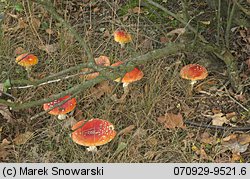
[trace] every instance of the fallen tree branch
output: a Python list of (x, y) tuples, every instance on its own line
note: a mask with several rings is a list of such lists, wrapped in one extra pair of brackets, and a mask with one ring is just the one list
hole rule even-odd
[(6, 105), (10, 107), (14, 110), (25, 109), (44, 104), (45, 103), (50, 102), (54, 100), (64, 96), (68, 94), (73, 94), (78, 92), (83, 91), (95, 85), (96, 84), (108, 79), (114, 80), (115, 79), (119, 77), (120, 77), (121, 71), (130, 71), (136, 66), (144, 63), (147, 61), (154, 60), (158, 59), (184, 51), (186, 47), (185, 44), (177, 43), (169, 43), (165, 48), (154, 50), (143, 55), (130, 59), (125, 63), (117, 67), (111, 67), (107, 69), (101, 68), (102, 69), (98, 72), (102, 73), (97, 78), (87, 81), (81, 83), (69, 89), (59, 93), (46, 98), (33, 101), (21, 103), (9, 102), (3, 99), (0, 99), (0, 104), (2, 104)]
[(28, 87), (28, 85), (37, 86), (43, 83), (45, 83), (51, 80), (53, 80), (59, 77), (61, 77), (62, 78), (65, 74), (79, 70), (83, 68), (92, 68), (92, 64), (84, 63), (80, 64), (78, 64), (75, 66), (68, 68), (57, 73), (51, 75), (42, 79), (32, 81), (28, 80), (20, 79), (22, 80), (10, 80), (10, 82), (13, 87), (16, 86), (23, 86), (27, 85)]
[(19, 86), (13, 86), (9, 88), (12, 89), (24, 89), (28, 88), (41, 86), (49, 84), (58, 82), (64, 80), (75, 77), (81, 75), (85, 75), (93, 73), (92, 71), (90, 72), (82, 72), (75, 74), (70, 75), (63, 77), (61, 77), (57, 79), (51, 80), (41, 83), (40, 83), (36, 85), (31, 85), (33, 84), (29, 85)]

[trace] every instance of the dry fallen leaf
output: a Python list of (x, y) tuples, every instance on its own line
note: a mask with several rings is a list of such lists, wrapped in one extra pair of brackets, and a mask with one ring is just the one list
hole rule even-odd
[(185, 125), (184, 124), (182, 115), (180, 113), (176, 115), (176, 114), (171, 113), (167, 113), (163, 116), (158, 117), (158, 122), (162, 123), (162, 125), (163, 123), (165, 127), (170, 129), (179, 128), (185, 128)]
[(240, 161), (241, 159), (241, 155), (239, 154), (233, 153), (232, 156), (231, 161), (232, 159), (232, 162)]
[(177, 28), (179, 29), (175, 29), (167, 33), (167, 36), (171, 36), (176, 34), (179, 35), (186, 33), (185, 32), (185, 28)]
[(236, 112), (229, 112), (231, 113), (227, 113), (226, 116), (227, 119), (230, 119), (236, 116), (237, 115)]
[(222, 113), (217, 113), (213, 115), (204, 115), (205, 117), (212, 118), (212, 125), (219, 126), (223, 126), (223, 124), (228, 124), (229, 122), (225, 115)]
[(249, 145), (249, 144), (242, 145), (237, 142), (232, 142), (234, 143), (228, 142), (230, 143), (223, 143), (223, 146), (226, 147), (232, 151), (232, 153), (236, 153), (237, 154), (242, 153), (246, 151)]
[(14, 141), (14, 144), (18, 145), (22, 145), (26, 143), (26, 142), (32, 138), (33, 134), (33, 132), (27, 131), (27, 132), (20, 134), (14, 138), (16, 139), (12, 140)]
[(207, 132), (205, 132), (201, 134), (200, 142), (204, 143), (205, 144), (215, 144), (216, 142), (216, 138), (212, 136), (209, 136), (211, 135)]
[(238, 142), (242, 145), (249, 143), (250, 143), (250, 134), (241, 134), (238, 138)]
[(12, 122), (13, 121), (13, 117), (8, 108), (9, 107), (0, 104), (0, 117), (2, 115), (5, 120), (6, 118), (7, 122)]
[(100, 8), (99, 7), (95, 7), (93, 10), (94, 13), (96, 13), (100, 11)]
[(210, 159), (203, 147), (205, 146), (201, 146), (199, 149), (197, 146), (193, 145), (192, 147), (192, 151), (194, 151), (196, 155), (198, 155), (200, 159), (206, 160), (210, 160)]
[(125, 135), (131, 132), (135, 127), (135, 125), (129, 125), (129, 126), (121, 130), (118, 134), (119, 135)]
[(209, 158), (206, 152), (202, 147), (199, 152), (200, 158), (205, 160), (209, 160)]
[(10, 156), (11, 152), (9, 149), (13, 147), (8, 144), (12, 143), (6, 139), (3, 139), (1, 144), (0, 145), (0, 161), (5, 160), (8, 156), (9, 154)]
[(220, 114), (213, 114), (215, 115), (211, 116), (212, 118), (212, 125), (221, 126), (224, 124), (227, 124), (228, 123), (228, 119), (225, 117), (223, 113), (218, 113)]
[(230, 134), (230, 135), (222, 139), (223, 142), (234, 141), (232, 140), (237, 140), (237, 135), (235, 134)]
[(232, 151), (232, 153), (237, 154), (238, 154), (242, 153), (246, 151), (248, 147), (250, 142), (249, 138), (250, 137), (245, 134), (243, 135), (232, 134), (222, 139), (222, 146), (223, 146)]
[(108, 81), (103, 81), (105, 82), (102, 82), (95, 86), (90, 89), (91, 91), (91, 98), (97, 99), (101, 98), (104, 94), (107, 94), (112, 92), (112, 86), (110, 86)]

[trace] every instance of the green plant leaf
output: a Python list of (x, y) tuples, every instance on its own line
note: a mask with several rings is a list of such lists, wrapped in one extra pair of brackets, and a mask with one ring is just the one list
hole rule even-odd
[(23, 11), (23, 6), (20, 4), (16, 4), (14, 7), (16, 11), (21, 12)]
[(10, 80), (8, 78), (3, 84), (3, 92), (7, 92), (7, 91), (11, 86)]

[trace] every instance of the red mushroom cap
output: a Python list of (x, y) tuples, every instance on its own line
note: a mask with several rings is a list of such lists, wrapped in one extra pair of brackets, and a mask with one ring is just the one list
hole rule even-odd
[(205, 79), (208, 75), (208, 73), (206, 69), (206, 68), (198, 64), (190, 64), (185, 66), (181, 69), (180, 74), (180, 76), (185, 79), (191, 80), (193, 81)]
[[(122, 83), (129, 83), (140, 80), (144, 75), (142, 71), (141, 71), (137, 68), (135, 68), (131, 71), (126, 73), (122, 79), (123, 80), (119, 80), (121, 79), (119, 78), (114, 81), (119, 82), (121, 81)], [(110, 66), (118, 66), (124, 63), (121, 61), (119, 61), (115, 63)]]
[(114, 37), (114, 40), (119, 43), (122, 44), (128, 43), (128, 42), (132, 41), (132, 38), (130, 34), (122, 30), (117, 30), (113, 33)]
[[(69, 100), (60, 106), (55, 108), (47, 113), (50, 113), (48, 114), (55, 115), (59, 115), (66, 114), (72, 111), (76, 106), (76, 100), (77, 99), (73, 98)], [(60, 103), (60, 102), (69, 98), (70, 98), (70, 95), (67, 95), (63, 97), (48, 103), (45, 103), (43, 106), (44, 110), (48, 110), (49, 109), (58, 103)]]
[(25, 54), (22, 54), (17, 57), (16, 58), (16, 63), (18, 63), (18, 64), (27, 68), (31, 67), (32, 66), (37, 64), (38, 63), (38, 59), (35, 55), (27, 53), (23, 53)]
[(84, 120), (82, 120), (75, 124), (72, 128), (73, 131), (71, 137), (74, 142), (80, 145), (87, 146), (98, 146), (103, 145), (109, 142), (116, 136), (116, 132), (114, 129), (114, 128), (113, 124), (106, 120), (95, 118), (86, 122), (86, 124)]

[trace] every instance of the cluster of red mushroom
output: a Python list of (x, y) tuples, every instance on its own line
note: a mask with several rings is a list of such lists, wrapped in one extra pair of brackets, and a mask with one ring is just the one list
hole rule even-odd
[[(73, 133), (72, 131), (71, 137), (74, 142), (80, 145), (89, 147), (86, 149), (89, 151), (97, 151), (96, 145), (97, 146), (103, 145), (109, 142), (116, 136), (116, 132), (114, 129), (114, 125), (108, 121), (106, 120), (96, 118), (88, 121), (82, 120), (76, 123), (72, 128)], [(48, 103), (45, 103), (43, 106), (44, 110), (49, 110), (49, 114), (53, 115), (58, 116), (58, 119), (66, 119), (66, 114), (74, 110), (76, 106), (76, 99), (70, 96), (71, 95), (67, 95), (61, 98), (60, 98)]]
[[(80, 145), (89, 147), (86, 149), (89, 151), (95, 151), (97, 150), (96, 146), (104, 145), (112, 140), (116, 136), (116, 132), (112, 123), (106, 120), (97, 118), (94, 118), (87, 121), (83, 119), (83, 120), (77, 122), (72, 128), (72, 132), (71, 137), (74, 142)], [(75, 98), (70, 95), (65, 96), (43, 105), (44, 110), (49, 112), (49, 114), (57, 116), (61, 120), (66, 119), (68, 113), (72, 112), (76, 108), (77, 102)], [(183, 67), (180, 72), (180, 76), (185, 79), (191, 80), (191, 89), (192, 89), (197, 80), (201, 80), (207, 77), (208, 73), (205, 67), (198, 64), (190, 64)], [(135, 67), (134, 69), (126, 73), (121, 77), (114, 80), (116, 82), (122, 82), (124, 90), (124, 94), (128, 94), (128, 85), (133, 82), (140, 80), (144, 75), (142, 71)], [(38, 58), (32, 54), (26, 53), (21, 55), (16, 58), (16, 62), (20, 65), (25, 67), (25, 69), (29, 72), (32, 66), (38, 63)], [(120, 30), (116, 30), (113, 34), (114, 36), (114, 40), (120, 44), (123, 49), (125, 44), (132, 41), (132, 38), (130, 34), (124, 31)], [(116, 67), (123, 64), (125, 62), (119, 61), (111, 65), (109, 58), (106, 56), (101, 56), (95, 59), (96, 65), (103, 66), (109, 66)], [(86, 75), (86, 79), (89, 80), (96, 78), (99, 74), (99, 72), (95, 72), (90, 74)], [(84, 71), (89, 71), (89, 69), (84, 69)]]

